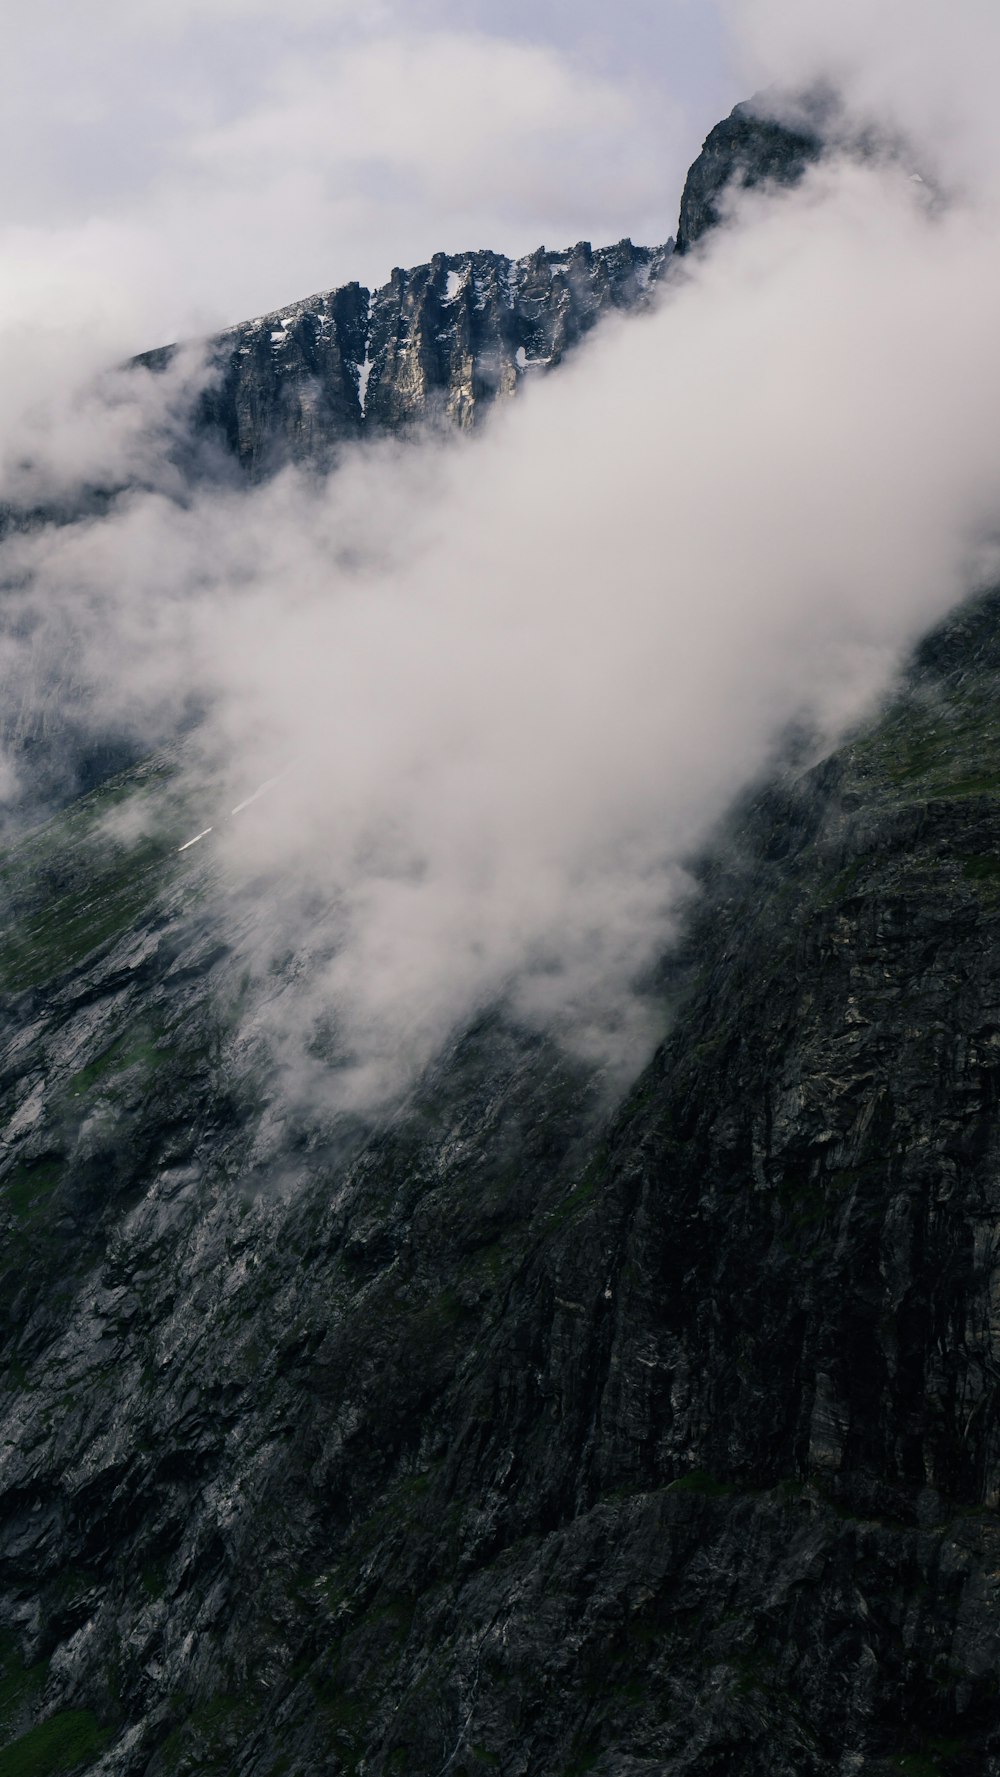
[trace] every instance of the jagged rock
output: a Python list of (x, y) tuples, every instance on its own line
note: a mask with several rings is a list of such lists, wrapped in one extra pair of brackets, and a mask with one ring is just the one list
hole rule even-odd
[[(199, 428), (217, 437), (254, 479), (289, 461), (328, 468), (341, 445), (365, 434), (402, 431), (436, 421), (471, 428), (496, 399), (513, 395), (524, 377), (555, 366), (607, 311), (640, 308), (669, 263), (673, 242), (651, 250), (625, 241), (596, 251), (585, 241), (560, 254), (542, 249), (519, 261), (485, 251), (450, 256), (438, 253), (427, 265), (394, 270), (388, 283), (374, 294), (356, 284), (305, 299), (265, 317), (232, 328), (208, 345), (208, 360), (216, 373), (199, 406)], [(170, 362), (171, 347), (135, 360), (154, 370)]]
[(720, 221), (719, 201), (726, 190), (735, 185), (750, 188), (766, 184), (794, 185), (823, 151), (822, 135), (805, 124), (793, 127), (766, 114), (759, 99), (738, 104), (728, 118), (716, 125), (706, 139), (701, 153), (689, 172), (682, 196), (676, 243), (676, 254), (683, 256)]

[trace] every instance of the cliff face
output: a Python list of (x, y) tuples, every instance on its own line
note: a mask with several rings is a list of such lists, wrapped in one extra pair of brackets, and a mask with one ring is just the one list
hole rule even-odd
[(1000, 930), (1000, 648), (997, 600), (954, 622), (925, 650), (898, 705), (843, 753), (753, 801), (707, 868), (705, 896), (671, 972), (674, 1032), (610, 1120), (581, 1076), (537, 1039), (488, 1017), (460, 1039), (386, 1129), (267, 1122), (239, 1059), (225, 949), (194, 913), (200, 872), (169, 841), (89, 857), (103, 799), (148, 793), (149, 774), (98, 791), (6, 864), (25, 913), (7, 941), (6, 1379), (3, 1536), (11, 1734), (42, 1706), (67, 1735), (85, 1718), (108, 1771), (441, 1770), (793, 1773), (998, 1770), (996, 1324)]
[[(376, 1127), (273, 1107), (241, 1039), (245, 992), (229, 945), (206, 912), (211, 850), (177, 851), (191, 829), (169, 755), (125, 771), (64, 811), (4, 858), (2, 1261), (3, 1398), (0, 1455), (1, 1777), (61, 1772), (311, 1777), (317, 1772), (704, 1777), (996, 1777), (1000, 1772), (998, 1293), (1000, 1289), (1000, 594), (953, 618), (919, 650), (898, 701), (853, 742), (812, 770), (783, 772), (735, 813), (702, 866), (703, 891), (682, 943), (663, 966), (672, 1031), (626, 1100), (609, 1114), (587, 1073), (496, 1011), (459, 1036), (392, 1119)], [(402, 337), (431, 339), (453, 261), (415, 294)], [(418, 386), (371, 370), (365, 413), (386, 401)], [(105, 816), (141, 803), (158, 811), (137, 840)]]
[[(198, 423), (255, 479), (288, 461), (329, 466), (339, 446), (365, 435), (403, 431), (434, 421), (469, 429), (496, 399), (513, 396), (522, 380), (554, 366), (608, 312), (640, 308), (668, 265), (673, 242), (651, 250), (625, 241), (595, 251), (586, 241), (561, 254), (541, 249), (518, 262), (490, 252), (435, 256), (429, 264), (395, 272), (377, 293), (354, 284), (297, 302), (275, 313), (233, 328), (208, 345), (212, 382), (201, 403)], [(170, 356), (162, 351), (137, 361), (156, 367)]]
[[(651, 250), (626, 241), (596, 251), (585, 241), (560, 254), (541, 249), (519, 262), (488, 252), (436, 257), (427, 265), (393, 272), (390, 282), (373, 294), (355, 283), (290, 305), (278, 312), (237, 326), (205, 344), (206, 374), (193, 406), (176, 426), (171, 453), (175, 482), (182, 490), (235, 476), (258, 483), (287, 465), (329, 472), (345, 447), (364, 438), (415, 437), (431, 428), (470, 430), (497, 400), (513, 398), (524, 383), (555, 368), (607, 314), (641, 312), (671, 264), (672, 242)], [(18, 757), (28, 802), (40, 808), (85, 792), (137, 754), (131, 740), (119, 733), (95, 734), (62, 684), (52, 682), (41, 697), (35, 687), (10, 685), (0, 708), (0, 742)], [(90, 487), (36, 509), (0, 507), (0, 534), (101, 516), (128, 488)], [(177, 349), (166, 346), (134, 360), (139, 369), (163, 370)]]
[(794, 185), (823, 152), (822, 136), (804, 122), (793, 128), (772, 119), (752, 101), (738, 104), (728, 118), (716, 125), (706, 139), (700, 156), (691, 168), (683, 191), (675, 250), (682, 257), (720, 220), (719, 204), (729, 188), (753, 188), (765, 185)]

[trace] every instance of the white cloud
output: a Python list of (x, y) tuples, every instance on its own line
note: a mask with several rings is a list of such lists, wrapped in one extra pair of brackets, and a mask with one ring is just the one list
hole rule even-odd
[(634, 78), (584, 72), (565, 51), (482, 32), (401, 22), (399, 9), (290, 6), (279, 14), (245, 0), (194, 8), (126, 8), (109, 1), (68, 17), (61, 32), (46, 5), (28, 19), (0, 75), (0, 150), (22, 173), (5, 188), (0, 243), (6, 270), (0, 325), (116, 339), (121, 354), (198, 333), (350, 279), (380, 284), (394, 265), (484, 244), (507, 251), (631, 233), (669, 234), (679, 172), (677, 110), (647, 102)]
[[(659, 189), (658, 169), (644, 166), (638, 140), (623, 164), (623, 147), (638, 123), (628, 89), (578, 72), (554, 50), (479, 36), (436, 33), (372, 38), (303, 68), (298, 62), (278, 69), (271, 97), (251, 114), (195, 139), (187, 147), (188, 156), (227, 185), (256, 186), (277, 176), (342, 187), (372, 201), (371, 173), (396, 187), (421, 215), (469, 214), (479, 204), (484, 214), (534, 229), (567, 207), (596, 216), (609, 206), (643, 212)], [(595, 176), (596, 190), (578, 178), (581, 164)]]
[[(318, 487), (291, 475), (248, 495), (207, 493), (184, 511), (163, 497), (131, 497), (106, 521), (19, 541), (14, 553), (40, 624), (29, 645), (34, 663), (72, 638), (72, 672), (102, 715), (166, 723), (192, 690), (212, 707), (201, 741), (227, 791), (192, 787), (193, 830), (213, 824), (230, 883), (217, 915), (271, 997), (257, 1015), (300, 1090), (367, 1100), (401, 1083), (453, 1026), (500, 992), (616, 1060), (637, 1058), (650, 1035), (630, 984), (670, 935), (686, 855), (767, 757), (784, 724), (804, 714), (834, 736), (886, 685), (905, 646), (964, 590), (975, 553), (996, 526), (1000, 374), (993, 346), (1000, 280), (996, 229), (967, 208), (938, 215), (899, 169), (822, 168), (795, 194), (743, 197), (738, 220), (652, 317), (612, 328), (469, 447), (366, 452)], [(281, 783), (230, 824), (212, 818), (282, 771)], [(310, 1055), (309, 1036), (331, 1026), (346, 1071)], [(295, 956), (275, 996), (269, 961)]]
[(748, 80), (751, 85), (802, 87), (822, 78), (835, 82), (864, 121), (899, 129), (916, 142), (944, 176), (980, 192), (1000, 176), (1000, 116), (996, 104), (996, 71), (1000, 57), (1000, 13), (990, 0), (828, 0), (722, 0)]
[[(932, 7), (919, 55), (902, 31), (913, 10), (745, 2), (738, 11), (747, 44), (787, 81), (841, 70), (862, 113), (882, 103), (969, 191), (944, 209), (896, 168), (836, 164), (815, 170), (796, 193), (748, 195), (655, 316), (612, 328), (469, 447), (361, 453), (326, 485), (288, 476), (246, 495), (206, 490), (185, 506), (163, 491), (124, 498), (104, 519), (11, 542), (3, 717), (13, 728), (41, 700), (157, 737), (192, 696), (210, 709), (190, 790), (197, 827), (211, 825), (229, 878), (217, 915), (260, 981), (259, 1026), (279, 1048), (297, 1089), (370, 1100), (409, 1077), (452, 1027), (498, 993), (617, 1058), (640, 1053), (645, 1026), (630, 984), (670, 934), (686, 855), (765, 760), (785, 724), (804, 713), (833, 737), (887, 684), (906, 646), (960, 595), (997, 527), (1000, 370), (994, 346), (1000, 267), (992, 96), (986, 76), (996, 28), (984, 10), (959, 7), (973, 42), (967, 79)], [(571, 215), (598, 162), (620, 153), (610, 193), (647, 190), (628, 103), (617, 85), (586, 76), (545, 50), (490, 44), (479, 35), (380, 33), (318, 60), (280, 58), (246, 103), (188, 122), (156, 178), (148, 217), (128, 212), (37, 242), (22, 289), (73, 266), (75, 306), (101, 314), (109, 264), (122, 274), (118, 313), (150, 321), (156, 285), (223, 303), (266, 261), (287, 295), (348, 275), (305, 276), (310, 254), (418, 258), (411, 228), (446, 248), (469, 223), (501, 230)], [(29, 452), (55, 483), (119, 458), (150, 422), (169, 432), (171, 408), (152, 385), (129, 407), (34, 422)], [(231, 823), (210, 819), (277, 774), (280, 783)], [(348, 1068), (333, 1069), (309, 1045), (324, 1027)], [(271, 957), (292, 955), (279, 993), (267, 987)], [(532, 172), (542, 157), (552, 181), (538, 197)]]

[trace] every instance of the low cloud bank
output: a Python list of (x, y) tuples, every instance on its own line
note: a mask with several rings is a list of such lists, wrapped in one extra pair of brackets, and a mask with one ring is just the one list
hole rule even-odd
[(254, 1025), (283, 1065), (289, 1089), (334, 1105), (379, 1103), (407, 1082), (455, 1026), (498, 997), (616, 1070), (638, 1066), (656, 1035), (637, 984), (669, 939), (686, 884), (683, 865), (737, 792), (763, 768), (787, 725), (804, 719), (831, 743), (885, 691), (906, 648), (986, 572), (999, 517), (1000, 368), (994, 340), (1000, 293), (1000, 236), (989, 190), (946, 208), (897, 166), (840, 161), (818, 166), (794, 193), (742, 195), (731, 221), (673, 283), (656, 313), (606, 327), (574, 363), (536, 386), (470, 443), (358, 451), (325, 483), (289, 473), (250, 493), (210, 489), (179, 503), (170, 486), (122, 497), (105, 516), (9, 541), (5, 680), (73, 697), (94, 724), (125, 724), (155, 740), (193, 706), (203, 710), (190, 795), (234, 806), (266, 781), (268, 791), (210, 836), (222, 866), (217, 914), (261, 985)]
[(719, 0), (736, 57), (749, 84), (801, 91), (819, 83), (832, 85), (842, 94), (854, 123), (883, 132), (895, 131), (918, 147), (921, 158), (943, 184), (975, 199), (1000, 195), (1000, 116), (996, 104), (996, 70), (1000, 56), (1000, 14), (989, 0), (835, 0)]

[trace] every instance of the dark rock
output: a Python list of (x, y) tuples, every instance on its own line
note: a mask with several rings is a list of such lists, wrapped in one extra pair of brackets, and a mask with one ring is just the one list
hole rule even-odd
[(7, 865), (16, 920), (1, 959), (6, 996), (5, 1446), (0, 1471), (1, 1610), (16, 1670), (44, 1677), (21, 1716), (87, 1709), (108, 1738), (102, 1771), (372, 1769), (788, 1774), (1000, 1771), (993, 1580), (1000, 1555), (996, 1333), (1000, 1067), (1000, 729), (995, 599), (950, 621), (919, 652), (909, 688), (879, 722), (819, 768), (795, 770), (747, 801), (704, 866), (705, 893), (665, 977), (675, 1009), (671, 1037), (610, 1119), (585, 1074), (496, 1014), (469, 1030), (385, 1127), (291, 1126), (269, 1138), (226, 1013), (228, 960), (197, 912), (199, 871), (173, 850), (87, 862), (101, 791)]
[(760, 99), (738, 104), (728, 118), (712, 129), (688, 175), (682, 196), (675, 251), (683, 257), (720, 219), (719, 199), (733, 186), (752, 188), (766, 184), (793, 186), (823, 151), (822, 135), (804, 123), (789, 125), (765, 114)]
[(222, 435), (226, 448), (254, 478), (288, 461), (329, 467), (340, 446), (364, 434), (397, 433), (432, 422), (471, 428), (496, 399), (513, 396), (524, 377), (555, 365), (609, 310), (641, 307), (669, 260), (671, 245), (649, 250), (624, 241), (596, 252), (585, 242), (562, 254), (541, 250), (519, 262), (486, 251), (453, 256), (438, 254), (429, 264), (394, 272), (388, 284), (373, 294), (355, 285), (312, 298), (232, 330), (210, 346), (209, 357), (220, 373), (201, 406), (201, 425)]

